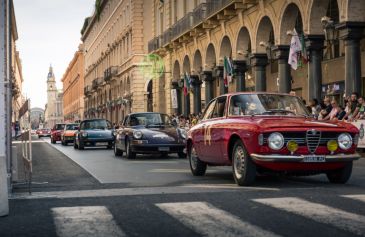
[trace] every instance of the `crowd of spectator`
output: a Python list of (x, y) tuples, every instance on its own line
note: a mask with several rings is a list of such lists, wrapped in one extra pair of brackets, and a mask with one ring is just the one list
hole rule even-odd
[(320, 104), (316, 98), (310, 101), (307, 107), (312, 114), (319, 120), (326, 121), (345, 120), (350, 122), (361, 119), (365, 119), (365, 101), (363, 97), (358, 95), (358, 93), (354, 92), (349, 96), (344, 98), (343, 105), (345, 106), (341, 106), (337, 100), (333, 99), (328, 98), (330, 97), (325, 97)]
[(191, 128), (191, 127), (195, 125), (200, 121), (202, 117), (202, 113), (198, 113), (200, 114), (191, 114), (188, 116), (180, 115), (178, 116), (175, 114), (172, 115), (172, 121), (173, 125), (178, 127), (183, 128), (187, 130)]

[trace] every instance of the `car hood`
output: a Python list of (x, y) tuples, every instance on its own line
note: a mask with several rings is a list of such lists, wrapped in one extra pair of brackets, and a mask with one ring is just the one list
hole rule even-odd
[(255, 121), (256, 119), (256, 124), (262, 128), (266, 129), (277, 128), (312, 128), (337, 129), (342, 129), (346, 128), (350, 125), (344, 122), (328, 121), (320, 121), (312, 119), (291, 117), (293, 118), (277, 117), (264, 118), (260, 117), (262, 118), (254, 118)]
[(76, 132), (76, 130), (65, 130), (64, 132), (64, 136), (74, 136)]
[(143, 138), (141, 139), (148, 139), (150, 143), (163, 143), (161, 144), (168, 143), (175, 143), (180, 142), (180, 136), (176, 128), (172, 127), (168, 126), (170, 127), (165, 127), (147, 128), (143, 128), (139, 129), (143, 134)]

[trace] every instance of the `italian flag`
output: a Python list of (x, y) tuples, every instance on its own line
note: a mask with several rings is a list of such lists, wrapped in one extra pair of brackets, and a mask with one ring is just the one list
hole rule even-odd
[(225, 87), (228, 87), (228, 83), (231, 83), (232, 81), (233, 70), (232, 65), (229, 59), (225, 56), (224, 59), (224, 83)]
[(185, 73), (184, 78), (184, 96), (187, 96), (188, 94), (189, 93), (191, 80), (188, 74), (189, 73)]

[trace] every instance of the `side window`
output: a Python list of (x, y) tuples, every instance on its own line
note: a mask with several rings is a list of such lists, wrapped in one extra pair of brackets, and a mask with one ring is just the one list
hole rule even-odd
[(216, 102), (216, 100), (215, 100), (211, 102), (208, 106), (205, 112), (202, 120), (205, 120), (210, 118), (213, 112)]
[(114, 128), (111, 122), (107, 120), (106, 123), (107, 121), (107, 129), (109, 130)]
[(225, 115), (225, 109), (226, 101), (227, 97), (221, 97), (217, 99), (217, 103), (215, 105), (213, 113), (211, 117), (211, 118), (215, 118), (222, 117)]
[(86, 123), (81, 123), (80, 128), (80, 130), (84, 130), (84, 126), (85, 128), (84, 124)]

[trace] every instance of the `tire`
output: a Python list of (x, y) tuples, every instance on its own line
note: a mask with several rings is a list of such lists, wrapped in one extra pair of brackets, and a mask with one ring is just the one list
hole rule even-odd
[(113, 143), (108, 143), (107, 149), (112, 149), (113, 147)]
[(66, 146), (66, 144), (64, 140), (61, 140), (61, 145)]
[(121, 156), (123, 155), (123, 151), (117, 148), (116, 143), (114, 145), (114, 154), (116, 157)]
[(352, 173), (353, 161), (346, 163), (344, 167), (340, 169), (327, 172), (326, 174), (328, 179), (331, 183), (340, 184), (344, 184), (348, 181), (351, 176)]
[(248, 186), (252, 184), (255, 180), (256, 178), (256, 166), (249, 156), (241, 140), (237, 140), (233, 148), (232, 153), (232, 168), (234, 179), (237, 185), (242, 186)]
[(52, 144), (56, 144), (56, 141), (52, 138), (51, 137), (51, 142)]
[(177, 153), (179, 158), (186, 158), (187, 157), (185, 153), (183, 152), (179, 152)]
[(188, 157), (191, 171), (194, 176), (204, 176), (206, 172), (207, 166), (207, 164), (199, 159), (196, 153), (195, 149), (193, 145), (192, 144), (189, 150), (188, 148)]
[(136, 153), (135, 153), (130, 150), (130, 144), (129, 140), (127, 140), (126, 145), (126, 158), (129, 159), (135, 159), (136, 157)]
[(84, 150), (85, 147), (82, 141), (79, 139), (78, 149), (80, 150)]
[(74, 144), (73, 145), (74, 149), (78, 149), (78, 146), (76, 140), (76, 136), (74, 139)]

